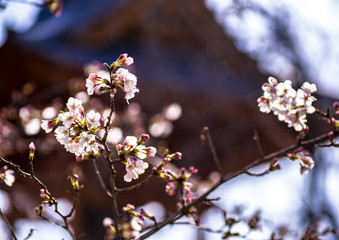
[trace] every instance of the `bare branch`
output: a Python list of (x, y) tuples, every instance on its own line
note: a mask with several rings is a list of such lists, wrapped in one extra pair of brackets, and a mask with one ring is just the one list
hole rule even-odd
[[(207, 191), (191, 203), (177, 211), (177, 212), (163, 221), (157, 224), (154, 228), (140, 236), (136, 239), (140, 240), (145, 239), (161, 229), (165, 226), (174, 222), (184, 216), (187, 209), (196, 204), (202, 201), (207, 198), (207, 196), (215, 190), (222, 184), (240, 175), (246, 173), (250, 169), (263, 163), (268, 162), (276, 158), (284, 156), (288, 153), (293, 151), (302, 146), (303, 147), (313, 145), (329, 140), (328, 134), (324, 134), (309, 140), (302, 141), (278, 151), (256, 160), (240, 170), (223, 176), (221, 181), (213, 186)], [(339, 135), (339, 130), (332, 133), (334, 138)]]
[(259, 154), (260, 158), (263, 158), (264, 156), (264, 154), (262, 146), (260, 140), (259, 135), (257, 131), (257, 130), (254, 131), (254, 135), (253, 139), (255, 140)]
[(100, 172), (98, 168), (96, 163), (96, 159), (94, 159), (92, 160), (95, 171), (96, 174), (100, 184), (103, 190), (105, 191), (106, 195), (107, 195), (111, 198), (112, 197), (112, 193), (108, 190), (103, 180)]
[(213, 144), (209, 129), (208, 127), (204, 127), (202, 131), (202, 134), (206, 137), (208, 145), (209, 145), (210, 151), (211, 151), (213, 160), (221, 177), (223, 176), (223, 173), (221, 164), (216, 152), (214, 144)]
[(23, 240), (27, 240), (34, 234), (32, 233), (36, 230), (34, 229), (30, 229), (30, 231), (26, 238)]
[(16, 236), (13, 228), (4, 214), (0, 208), (0, 216), (2, 217), (11, 233), (12, 237), (16, 240), (17, 240), (17, 237)]

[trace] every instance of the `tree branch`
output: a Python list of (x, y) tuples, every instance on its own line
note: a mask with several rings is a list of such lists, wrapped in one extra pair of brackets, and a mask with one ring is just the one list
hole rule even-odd
[(0, 208), (0, 216), (2, 217), (11, 233), (12, 237), (16, 240), (18, 240), (16, 236), (13, 228), (4, 214)]
[[(226, 182), (246, 172), (253, 167), (257, 166), (263, 163), (271, 161), (272, 159), (284, 156), (288, 153), (293, 151), (302, 146), (303, 147), (317, 144), (325, 141), (329, 139), (328, 134), (323, 134), (319, 136), (309, 140), (301, 141), (297, 143), (285, 148), (281, 150), (270, 154), (264, 157), (258, 159), (248, 165), (242, 169), (226, 175), (222, 177), (221, 181), (213, 186), (206, 192), (196, 199), (196, 200), (179, 210), (174, 214), (168, 218), (154, 226), (154, 228), (147, 232), (136, 238), (140, 240), (145, 239), (161, 229), (167, 225), (172, 223), (184, 216), (187, 209), (196, 204), (202, 201), (207, 198), (207, 196), (215, 190), (221, 185)], [(339, 135), (339, 130), (332, 133), (334, 138)]]

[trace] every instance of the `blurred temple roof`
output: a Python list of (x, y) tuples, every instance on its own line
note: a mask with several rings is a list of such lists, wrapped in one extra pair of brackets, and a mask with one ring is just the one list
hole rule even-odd
[[(2, 68), (2, 79), (14, 79), (0, 90), (3, 99), (9, 99), (10, 89), (17, 87), (28, 81), (34, 80), (40, 88), (56, 85), (46, 94), (50, 97), (60, 94), (56, 84), (65, 85), (71, 77), (82, 75), (82, 66), (93, 60), (110, 63), (116, 59), (121, 53), (126, 52), (136, 60), (132, 70), (138, 75), (138, 84), (141, 91), (136, 98), (150, 111), (172, 102), (178, 102), (183, 106), (184, 114), (180, 122), (181, 126), (174, 147), (182, 148), (183, 143), (193, 151), (196, 147), (188, 138), (194, 136), (199, 143), (199, 133), (203, 126), (210, 126), (222, 154), (231, 160), (238, 159), (237, 164), (241, 165), (258, 155), (252, 136), (255, 128), (268, 137), (268, 149), (277, 149), (291, 139), (290, 132), (268, 123), (269, 117), (259, 113), (256, 104), (256, 99), (261, 93), (260, 86), (267, 78), (258, 70), (256, 62), (237, 49), (231, 39), (225, 32), (224, 28), (218, 24), (212, 12), (208, 10), (203, 0), (114, 0), (91, 1), (87, 0), (64, 1), (65, 6), (61, 17), (57, 18), (43, 11), (34, 27), (24, 34), (12, 34), (0, 51), (0, 66), (7, 66)], [(192, 158), (204, 159), (203, 155), (193, 154)], [(275, 131), (279, 132), (279, 141), (273, 137)], [(247, 151), (242, 150), (247, 141)]]
[[(253, 139), (253, 130), (258, 130), (265, 148), (266, 154), (289, 144), (294, 138), (290, 131), (271, 116), (259, 113), (256, 100), (261, 94), (261, 86), (267, 79), (258, 69), (256, 62), (236, 48), (231, 38), (216, 20), (212, 12), (207, 9), (203, 0), (104, 0), (97, 1), (83, 0), (64, 1), (65, 6), (61, 17), (57, 18), (50, 15), (47, 11), (42, 11), (37, 23), (28, 32), (21, 34), (9, 34), (8, 40), (0, 49), (1, 78), (6, 80), (6, 85), (0, 89), (2, 104), (9, 102), (12, 89), (21, 87), (23, 83), (34, 81), (40, 90), (46, 88), (45, 97), (50, 98), (58, 96), (67, 90), (67, 83), (70, 78), (83, 75), (83, 65), (94, 60), (111, 63), (122, 53), (127, 52), (135, 61), (131, 69), (137, 75), (140, 91), (135, 98), (149, 114), (158, 113), (166, 103), (178, 102), (183, 107), (183, 115), (175, 124), (173, 133), (169, 137), (171, 142), (169, 147), (171, 151), (182, 151), (185, 160), (181, 163), (190, 166), (196, 166), (203, 177), (215, 169), (211, 160), (211, 154), (207, 148), (202, 149), (199, 137), (201, 129), (205, 126), (209, 126), (218, 153), (226, 173), (236, 170), (259, 157), (258, 149)], [(88, 205), (100, 204), (96, 194), (88, 194)], [(154, 188), (150, 188), (148, 193), (145, 189), (140, 196), (156, 193)], [(59, 158), (55, 161), (49, 161), (51, 170), (53, 164), (60, 168), (58, 161), (64, 158)], [(135, 201), (145, 201), (143, 197), (139, 197)], [(101, 191), (96, 186), (93, 191)], [(42, 98), (40, 102), (48, 101)], [(81, 201), (86, 205), (86, 199)], [(160, 194), (155, 196), (160, 199)]]
[(213, 15), (206, 7), (203, 0), (170, 1), (138, 0), (103, 0), (99, 2), (87, 0), (65, 1), (65, 6), (61, 17), (56, 18), (47, 13), (43, 14), (31, 30), (23, 34), (15, 36), (15, 44), (27, 51), (34, 51), (34, 53), (57, 63), (78, 67), (95, 59), (104, 62), (112, 62), (121, 52), (127, 52), (135, 58), (137, 73), (141, 79), (158, 83), (183, 86), (192, 90), (216, 91), (222, 94), (248, 94), (249, 90), (256, 88), (263, 82), (263, 76), (257, 70), (256, 63), (235, 48), (230, 37), (225, 34), (223, 27), (218, 24)]

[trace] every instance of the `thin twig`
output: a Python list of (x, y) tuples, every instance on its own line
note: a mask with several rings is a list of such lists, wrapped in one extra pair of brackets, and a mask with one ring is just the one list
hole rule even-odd
[(339, 145), (339, 144), (335, 143), (331, 143), (329, 144), (318, 144), (314, 146), (317, 147), (322, 148), (329, 147), (337, 147), (338, 149)]
[[(64, 224), (61, 224), (54, 221), (42, 215), (39, 216), (43, 218), (43, 219), (61, 227), (65, 229), (73, 239), (77, 239), (76, 238), (73, 233), (70, 229), (68, 221), (69, 216), (64, 216), (58, 209), (58, 203), (57, 201), (51, 194), (48, 190), (46, 185), (40, 180), (35, 176), (34, 172), (33, 157), (32, 158), (30, 157), (29, 159), (30, 173), (28, 173), (22, 170), (19, 165), (13, 163), (1, 157), (0, 156), (0, 160), (6, 164), (7, 164), (13, 168), (20, 174), (25, 177), (28, 177), (32, 179), (37, 183), (39, 184), (42, 189), (44, 189), (45, 194), (49, 196), (51, 205), (54, 205), (54, 212), (58, 214), (63, 220)], [(75, 210), (71, 210), (73, 214), (73, 212)]]
[(264, 154), (262, 146), (260, 140), (259, 135), (257, 130), (254, 131), (254, 135), (253, 139), (255, 140), (256, 144), (259, 154), (260, 158), (263, 158), (264, 156)]
[(193, 224), (190, 222), (174, 222), (176, 223), (172, 223), (172, 225), (188, 225), (197, 229), (200, 230), (212, 233), (223, 233), (223, 230), (222, 229), (216, 230), (206, 227), (198, 226), (194, 224)]
[(12, 237), (16, 240), (17, 240), (17, 237), (16, 236), (13, 228), (4, 214), (0, 208), (0, 213), (1, 217), (2, 217), (11, 233)]
[(221, 163), (217, 155), (214, 144), (213, 144), (209, 129), (208, 127), (204, 127), (202, 131), (202, 134), (206, 137), (210, 150), (211, 151), (213, 160), (216, 166), (217, 170), (222, 178), (223, 175), (223, 171), (222, 168)]
[(25, 177), (31, 178), (31, 175), (28, 173), (27, 173), (21, 169), (19, 165), (12, 163), (12, 162), (5, 159), (1, 157), (0, 156), (0, 161), (1, 161), (6, 164), (10, 166), (14, 169), (21, 175)]
[(46, 221), (47, 221), (52, 224), (60, 227), (65, 229), (65, 226), (60, 222), (52, 220), (52, 219), (51, 215), (49, 213), (50, 216), (48, 216), (40, 215), (40, 217)]
[(116, 188), (116, 191), (119, 192), (126, 192), (134, 190), (140, 188), (143, 184), (148, 182), (151, 177), (154, 176), (154, 170), (153, 173), (150, 174), (145, 178), (139, 182), (129, 187), (121, 188)]
[(79, 189), (75, 189), (75, 195), (73, 199), (73, 202), (72, 207), (68, 214), (69, 215), (63, 216), (66, 218), (70, 218), (73, 214), (75, 210), (76, 204), (79, 198), (80, 189), (79, 191)]
[(34, 234), (32, 233), (36, 230), (34, 229), (30, 229), (30, 231), (26, 238), (23, 240), (27, 240)]
[(108, 190), (103, 180), (100, 172), (98, 168), (96, 163), (96, 159), (92, 159), (94, 160), (92, 161), (93, 163), (96, 175), (102, 188), (105, 192), (110, 198), (112, 197), (112, 193)]
[(126, 192), (134, 190), (139, 188), (144, 184), (148, 182), (150, 178), (154, 176), (161, 168), (161, 164), (157, 165), (159, 166), (153, 168), (152, 171), (152, 173), (150, 174), (145, 178), (139, 182), (134, 185), (130, 186), (131, 187), (121, 188), (116, 188), (117, 192)]
[(250, 176), (260, 177), (268, 174), (272, 171), (269, 170), (267, 170), (261, 173), (255, 174), (257, 173), (252, 173), (248, 171), (245, 171), (244, 173)]

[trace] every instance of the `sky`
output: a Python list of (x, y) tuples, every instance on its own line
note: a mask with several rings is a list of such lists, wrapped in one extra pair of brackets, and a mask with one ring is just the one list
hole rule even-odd
[[(319, 90), (329, 95), (339, 98), (339, 81), (337, 77), (339, 73), (339, 23), (337, 19), (339, 11), (339, 3), (335, 0), (297, 0), (283, 0), (278, 2), (283, 3), (290, 9), (304, 54), (309, 59), (309, 63), (314, 67)], [(213, 196), (223, 195), (224, 199), (220, 204), (227, 209), (231, 209), (236, 204), (242, 204), (246, 206), (247, 211), (252, 213), (258, 209), (264, 209), (263, 215), (265, 219), (269, 219), (277, 224), (287, 222), (293, 225), (298, 224), (298, 209), (304, 204), (303, 195), (307, 186), (305, 182), (308, 176), (300, 176), (298, 164), (285, 161), (283, 170), (271, 174), (262, 178), (256, 178), (241, 176), (222, 186)], [(260, 47), (263, 47), (262, 39), (266, 37), (267, 31), (263, 20), (254, 15), (250, 15), (247, 20), (239, 21), (235, 19), (226, 21), (222, 16), (222, 12), (229, 4), (230, 0), (206, 0), (206, 5), (216, 13), (218, 21), (235, 30), (241, 31), (243, 40), (239, 47), (246, 51), (260, 51)], [(13, 3), (0, 12), (0, 47), (6, 39), (6, 27), (18, 32), (27, 31), (34, 23), (40, 9), (29, 5)], [(63, 232), (53, 227), (46, 229), (42, 222), (27, 223), (24, 219), (17, 223), (19, 237), (23, 237), (30, 227), (41, 229), (39, 234), (33, 234), (32, 240), (43, 239), (44, 234), (50, 235), (50, 231), (56, 231), (54, 235), (58, 239), (63, 236), (67, 239)], [(195, 230), (183, 226), (175, 227), (175, 232), (171, 225), (165, 230), (161, 231), (151, 239), (195, 239)], [(330, 202), (335, 203), (339, 197), (337, 189), (338, 177), (338, 166), (332, 162), (334, 167), (328, 171), (325, 179), (326, 189)], [(279, 76), (284, 76), (283, 70), (289, 69), (289, 63), (277, 56), (270, 66), (264, 60), (263, 70), (275, 73)], [(205, 214), (203, 222), (215, 224), (215, 218), (221, 217), (214, 211), (210, 211)], [(278, 1), (260, 0), (260, 3), (265, 5), (267, 9), (275, 9)], [(338, 160), (338, 150), (325, 151), (328, 159)], [(0, 191), (0, 207), (6, 211), (6, 195)], [(267, 232), (263, 231), (261, 235), (255, 235), (252, 239), (261, 239)], [(314, 29), (321, 29), (325, 34), (320, 36)], [(207, 233), (207, 239), (215, 239), (215, 235)], [(4, 232), (3, 225), (0, 220), (0, 232)], [(323, 37), (327, 38), (326, 46), (323, 46)], [(335, 207), (335, 211), (339, 217), (339, 207)], [(309, 28), (304, 26), (314, 26)]]
[(7, 29), (9, 29), (19, 33), (24, 32), (28, 30), (32, 27), (36, 20), (40, 11), (40, 8), (31, 5), (19, 3), (10, 3), (6, 5), (5, 9), (0, 10), (0, 46), (2, 46), (6, 40), (7, 36)]
[[(339, 22), (337, 17), (339, 12), (339, 2), (335, 0), (325, 0), (321, 1), (313, 0), (300, 0), (296, 1), (290, 0), (271, 1), (267, 0), (254, 0), (254, 2), (258, 2), (267, 9), (273, 12), (278, 10), (282, 7), (287, 8), (290, 14), (292, 26), (299, 43), (299, 50), (308, 61), (313, 71), (315, 82), (318, 85), (319, 91), (328, 95), (339, 98), (338, 90), (339, 84), (337, 77), (339, 73)], [(226, 18), (224, 12), (225, 8), (229, 6), (232, 0), (206, 0), (206, 5), (215, 12), (219, 22), (223, 24), (232, 32), (236, 34), (235, 39), (238, 39), (238, 46), (246, 52), (260, 52), (268, 46), (265, 43), (270, 29), (263, 19), (263, 18), (255, 14), (248, 14), (244, 19), (234, 18)], [(285, 71), (291, 68), (288, 62), (279, 56), (274, 55), (270, 57), (266, 56), (259, 58), (259, 66), (262, 61), (261, 69), (277, 75), (283, 77)]]

